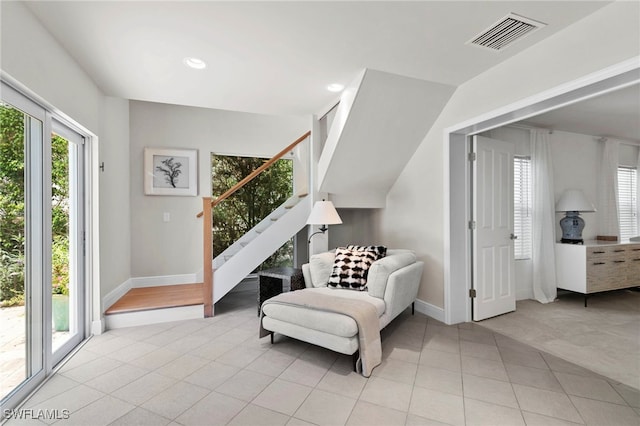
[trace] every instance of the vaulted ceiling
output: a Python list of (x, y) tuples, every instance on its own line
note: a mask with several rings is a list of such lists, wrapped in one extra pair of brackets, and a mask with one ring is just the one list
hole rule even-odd
[[(330, 83), (348, 84), (365, 68), (456, 86), (466, 81), (587, 16), (610, 2), (606, 1), (405, 1), (291, 1), (287, 2), (149, 1), (28, 1), (27, 6), (107, 95), (129, 99), (277, 115), (304, 115), (322, 112), (339, 98), (325, 88)], [(466, 43), (510, 12), (548, 24), (498, 53)], [(183, 65), (184, 57), (199, 57), (207, 63), (205, 70), (192, 70)]]

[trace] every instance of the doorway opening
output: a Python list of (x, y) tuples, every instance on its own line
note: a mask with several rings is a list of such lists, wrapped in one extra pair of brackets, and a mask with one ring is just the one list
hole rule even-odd
[(503, 108), (481, 118), (473, 119), (459, 125), (446, 129), (445, 155), (449, 162), (445, 166), (445, 195), (449, 199), (445, 201), (445, 228), (444, 291), (445, 295), (444, 308), (445, 323), (452, 324), (471, 321), (471, 305), (470, 290), (473, 286), (473, 264), (472, 241), (470, 229), (472, 219), (471, 186), (471, 168), (468, 154), (472, 151), (472, 136), (502, 126), (593, 97), (626, 87), (640, 82), (640, 69), (635, 62), (629, 61), (620, 65), (592, 75), (581, 80), (581, 86), (577, 88), (575, 83), (569, 83), (539, 96)]

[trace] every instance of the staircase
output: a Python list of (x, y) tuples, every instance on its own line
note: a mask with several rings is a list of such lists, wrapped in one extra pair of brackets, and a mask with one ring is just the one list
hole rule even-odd
[(222, 298), (284, 244), (306, 226), (306, 222), (311, 210), (311, 201), (306, 193), (292, 196), (254, 227), (215, 258), (211, 259), (212, 238), (211, 225), (212, 209), (239, 189), (311, 135), (307, 132), (233, 187), (214, 200), (207, 197), (203, 199), (203, 212), (197, 215), (203, 217), (203, 282), (199, 283), (137, 288), (133, 288), (105, 311), (107, 329), (213, 316), (213, 304)]
[(214, 271), (214, 303), (218, 301), (238, 284), (287, 241), (300, 231), (304, 227), (311, 210), (308, 194), (300, 194), (290, 198), (224, 251), (213, 260)]

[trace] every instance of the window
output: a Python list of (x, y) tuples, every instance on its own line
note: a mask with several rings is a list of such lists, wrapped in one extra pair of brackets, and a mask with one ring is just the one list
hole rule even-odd
[(619, 208), (620, 238), (627, 239), (638, 235), (637, 208), (637, 170), (629, 167), (618, 167), (618, 186)]
[(514, 233), (517, 237), (514, 246), (516, 260), (530, 259), (532, 250), (531, 246), (532, 220), (531, 218), (532, 206), (531, 161), (529, 157), (524, 157), (514, 156)]

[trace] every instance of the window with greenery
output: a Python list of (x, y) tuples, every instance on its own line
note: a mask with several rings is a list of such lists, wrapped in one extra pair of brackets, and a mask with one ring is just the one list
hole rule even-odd
[(515, 257), (516, 260), (531, 259), (532, 227), (532, 220), (531, 216), (532, 210), (532, 192), (531, 169), (531, 161), (529, 157), (524, 157), (514, 156), (514, 233), (518, 238), (514, 241)]
[(4, 307), (23, 303), (24, 291), (25, 227), (25, 184), (24, 151), (24, 137), (25, 117), (24, 113), (7, 105), (0, 105), (0, 281), (0, 302)]
[[(23, 304), (24, 294), (25, 218), (24, 214), (25, 204), (25, 195), (24, 124), (25, 116), (23, 112), (6, 105), (0, 105), (0, 289), (0, 305), (6, 306)], [(52, 231), (53, 241), (52, 252), (53, 292), (67, 294), (69, 274), (69, 245), (68, 236), (69, 214), (69, 182), (68, 141), (57, 135), (53, 135), (51, 140), (52, 158)]]
[(627, 239), (631, 237), (638, 236), (637, 199), (637, 169), (628, 167), (618, 167), (618, 186), (619, 208), (619, 217), (620, 235), (622, 239)]
[[(218, 205), (213, 211), (213, 256), (216, 257), (293, 195), (293, 160), (280, 159), (233, 195)], [(212, 180), (212, 197), (216, 198), (232, 187), (256, 169), (260, 167), (266, 160), (262, 158), (216, 155), (211, 156)], [(264, 269), (279, 266), (293, 266), (293, 240), (289, 240), (257, 269)]]

